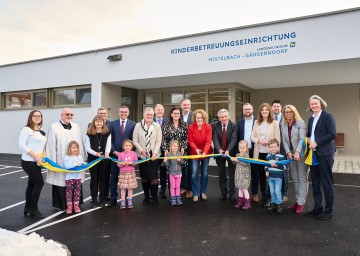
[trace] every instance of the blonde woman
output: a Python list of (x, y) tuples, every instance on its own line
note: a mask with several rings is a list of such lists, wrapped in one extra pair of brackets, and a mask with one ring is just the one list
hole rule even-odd
[(294, 182), (295, 198), (295, 204), (289, 208), (294, 211), (298, 214), (302, 214), (308, 191), (308, 168), (304, 161), (300, 157), (300, 155), (304, 149), (303, 148), (303, 141), (306, 135), (306, 125), (300, 116), (295, 106), (291, 105), (287, 105), (283, 108), (282, 115), (282, 122), (281, 126), (282, 134), (282, 140), (286, 154), (288, 159), (295, 159), (290, 165), (290, 174)]

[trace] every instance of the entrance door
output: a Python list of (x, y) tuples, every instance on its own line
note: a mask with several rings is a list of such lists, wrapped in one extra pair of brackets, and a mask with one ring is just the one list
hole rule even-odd
[(121, 96), (122, 94), (121, 101), (121, 105), (125, 105), (129, 107), (130, 113), (128, 118), (136, 122), (135, 117), (136, 119), (137, 113), (137, 108), (136, 110), (137, 100), (137, 90), (122, 87), (122, 91)]

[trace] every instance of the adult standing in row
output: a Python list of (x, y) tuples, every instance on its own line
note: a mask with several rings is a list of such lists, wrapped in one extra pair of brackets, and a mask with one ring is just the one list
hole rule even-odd
[[(170, 115), (169, 122), (166, 123), (162, 128), (162, 139), (161, 148), (164, 153), (165, 157), (168, 154), (171, 140), (177, 140), (179, 143), (180, 148), (179, 149), (182, 155), (184, 155), (187, 153), (188, 141), (188, 128), (187, 124), (180, 119), (181, 108), (177, 107), (173, 107), (170, 111)], [(182, 168), (186, 168), (186, 165), (185, 167)], [(184, 162), (187, 163), (187, 161)], [(161, 178), (160, 181), (161, 183)]]
[[(67, 153), (69, 141), (74, 141), (78, 142), (80, 153), (85, 161), (87, 159), (84, 146), (82, 133), (80, 127), (76, 123), (72, 122), (74, 115), (72, 109), (68, 108), (63, 108), (60, 121), (53, 124), (50, 127), (47, 139), (48, 139), (46, 147), (46, 153), (49, 158), (59, 164), (63, 166), (64, 162), (64, 158)], [(47, 182), (52, 185), (52, 205), (56, 208), (62, 210), (66, 210), (66, 199), (65, 192), (66, 188), (65, 179), (66, 173), (47, 171)], [(81, 180), (83, 184), (85, 177), (85, 172), (81, 172)], [(83, 189), (81, 189), (80, 204), (82, 204), (83, 197), (82, 194)]]
[[(166, 193), (167, 173), (167, 171), (166, 167), (162, 165), (163, 160), (160, 160), (159, 163), (160, 177), (160, 181), (161, 189), (159, 193), (160, 194), (161, 198), (165, 199), (167, 198)], [(160, 125), (162, 129), (168, 122), (168, 119), (164, 118), (164, 109), (163, 105), (159, 104), (158, 104), (156, 105), (155, 106), (155, 114), (154, 121)], [(162, 149), (161, 155), (165, 154), (164, 153), (164, 151)]]
[[(105, 121), (105, 123), (109, 130), (109, 131), (111, 135), (111, 123), (108, 119), (108, 116), (107, 109), (103, 107), (99, 107), (97, 111), (97, 115), (98, 115), (102, 116)], [(105, 201), (108, 202), (110, 201), (109, 194), (109, 189), (110, 175), (110, 171), (111, 165), (109, 162), (108, 166), (108, 170), (106, 172), (107, 176), (106, 178)]]
[[(312, 95), (309, 100), (309, 110), (313, 112), (313, 115), (309, 119), (307, 135), (310, 139), (309, 143), (309, 147), (313, 150), (318, 162), (318, 165), (310, 166), (310, 171), (312, 180), (312, 184), (314, 203), (314, 209), (306, 214), (309, 216), (314, 216), (322, 220), (329, 220), (333, 215), (334, 194), (332, 168), (334, 163), (335, 146), (334, 141), (336, 137), (336, 124), (335, 119), (332, 114), (326, 111), (327, 104), (319, 95)], [(322, 194), (321, 189), (323, 189), (325, 200), (325, 207), (323, 210), (322, 199)]]
[(290, 173), (292, 178), (294, 182), (295, 198), (295, 204), (289, 208), (293, 210), (298, 214), (303, 213), (305, 203), (308, 191), (308, 168), (304, 161), (300, 155), (303, 150), (303, 141), (306, 135), (306, 124), (301, 118), (296, 108), (292, 105), (286, 105), (283, 109), (283, 121), (281, 125), (282, 136), (282, 140), (286, 154), (287, 158), (295, 160), (290, 164)]
[[(105, 123), (105, 121), (102, 116), (98, 115), (93, 118), (92, 122), (88, 128), (87, 135), (85, 138), (85, 144), (86, 150), (88, 154), (88, 162), (94, 161), (100, 157), (109, 157), (110, 152), (111, 148), (111, 136), (108, 128)], [(94, 166), (90, 168), (91, 181), (90, 182), (90, 189), (92, 201), (92, 206), (95, 207), (99, 206), (104, 207), (105, 205), (106, 197), (108, 193), (106, 190), (107, 180), (109, 169), (109, 159), (104, 159)], [(99, 191), (99, 200), (97, 199), (98, 195)]]
[[(268, 147), (268, 143), (271, 139), (275, 139), (280, 143), (280, 131), (278, 122), (274, 120), (274, 117), (272, 109), (268, 103), (262, 103), (258, 110), (258, 115), (252, 131), (251, 138), (252, 142), (254, 142), (254, 159), (266, 160), (266, 157), (269, 151)], [(270, 202), (268, 195), (268, 187), (265, 174), (264, 167), (263, 165), (257, 165), (258, 172), (260, 181), (260, 187), (262, 195), (261, 207), (268, 206)]]
[[(117, 159), (119, 155), (123, 150), (122, 146), (123, 142), (127, 139), (132, 140), (133, 133), (136, 123), (128, 118), (130, 112), (128, 106), (123, 105), (118, 108), (119, 119), (112, 121), (110, 125), (111, 137), (112, 144), (111, 149), (111, 157)], [(108, 206), (113, 206), (117, 204), (117, 199), (118, 195), (117, 188), (119, 172), (119, 169), (116, 162), (111, 161), (110, 166), (111, 164), (110, 171), (110, 200)]]
[[(215, 154), (225, 154), (223, 155), (234, 157), (235, 153), (238, 133), (238, 128), (237, 124), (229, 120), (229, 114), (228, 110), (224, 109), (220, 109), (218, 112), (218, 121), (212, 123), (212, 136)], [(223, 157), (218, 157), (215, 159), (218, 166), (219, 184), (221, 195), (219, 199), (220, 201), (226, 200), (228, 193), (230, 201), (235, 201), (235, 165), (231, 159), (225, 156)], [(228, 163), (229, 185), (227, 184), (226, 163)]]
[(43, 162), (41, 155), (44, 155), (45, 145), (47, 140), (44, 133), (41, 129), (43, 121), (41, 112), (37, 110), (32, 110), (29, 114), (27, 122), (25, 126), (21, 130), (19, 137), (19, 147), (22, 151), (21, 162), (21, 166), (28, 176), (28, 182), (25, 195), (25, 199), (24, 215), (30, 214), (34, 218), (40, 218), (44, 217), (38, 208), (38, 203), (40, 195), (44, 182), (40, 166)]
[[(212, 143), (212, 129), (211, 125), (207, 123), (208, 119), (208, 115), (203, 109), (198, 109), (194, 111), (192, 118), (193, 122), (188, 128), (188, 138), (190, 149), (190, 155), (202, 155), (211, 154), (212, 152), (211, 141)], [(195, 159), (191, 160), (192, 164), (192, 180), (193, 202), (198, 202), (200, 194), (203, 200), (207, 200), (207, 195), (206, 195), (208, 180), (208, 172), (209, 158), (208, 157), (204, 158)], [(199, 170), (201, 172), (200, 189), (199, 186)]]
[(144, 110), (143, 118), (140, 122), (136, 124), (133, 134), (133, 141), (136, 151), (138, 158), (143, 159), (154, 158), (148, 161), (144, 162), (139, 165), (140, 175), (142, 182), (143, 189), (145, 198), (144, 197), (143, 204), (145, 205), (150, 204), (150, 192), (152, 199), (152, 204), (157, 207), (158, 203), (157, 195), (158, 189), (158, 172), (159, 160), (153, 160), (157, 157), (161, 156), (161, 150), (160, 150), (162, 138), (162, 133), (160, 125), (154, 121), (154, 110), (150, 107), (146, 107)]
[[(250, 158), (253, 158), (254, 147), (254, 143), (251, 140), (251, 134), (256, 118), (254, 118), (253, 113), (253, 105), (249, 103), (245, 103), (243, 106), (243, 112), (244, 118), (238, 122), (238, 136), (237, 145), (239, 141), (243, 140), (247, 141), (248, 145), (249, 155)], [(257, 169), (257, 165), (253, 164), (250, 165), (251, 171), (251, 186), (252, 200), (255, 202), (259, 202), (258, 192), (259, 180), (259, 175)]]
[[(192, 198), (193, 194), (192, 189), (192, 183), (191, 185), (192, 179), (192, 164), (187, 164), (189, 165), (183, 167), (182, 173), (181, 188), (181, 194), (187, 193), (186, 194), (186, 198)], [(181, 115), (180, 119), (188, 125), (188, 128), (193, 122), (192, 120), (193, 112), (191, 109), (191, 102), (189, 98), (183, 98), (180, 103), (181, 111)], [(190, 151), (190, 147), (188, 145), (188, 150), (187, 154), (190, 154), (189, 149)]]

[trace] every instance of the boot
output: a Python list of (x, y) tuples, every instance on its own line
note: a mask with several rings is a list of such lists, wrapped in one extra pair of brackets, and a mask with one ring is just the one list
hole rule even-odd
[(176, 206), (177, 204), (177, 200), (175, 199), (178, 199), (174, 196), (171, 196), (171, 204), (172, 206)]
[(68, 202), (67, 205), (66, 214), (72, 214), (73, 207), (72, 202)]
[(240, 209), (244, 204), (244, 197), (238, 197), (238, 200), (236, 206), (235, 204), (235, 208), (236, 208)]
[(178, 206), (179, 204), (179, 206), (183, 204), (183, 202), (181, 200), (181, 196), (179, 195), (177, 196), (176, 197), (176, 202)]
[(144, 197), (143, 204), (143, 205), (147, 205), (150, 204), (150, 194), (149, 196), (150, 183), (148, 182), (144, 182), (143, 180), (142, 185), (143, 189), (145, 198)]
[(81, 209), (79, 207), (79, 201), (75, 202), (74, 203), (74, 212), (76, 213), (80, 213), (81, 211)]
[(244, 202), (244, 204), (242, 208), (240, 209), (247, 210), (251, 208), (251, 206), (250, 199), (246, 199), (245, 197)]
[(159, 205), (158, 202), (157, 194), (158, 192), (158, 185), (156, 184), (152, 185), (151, 184), (150, 189), (152, 199), (152, 203), (154, 206), (158, 206)]

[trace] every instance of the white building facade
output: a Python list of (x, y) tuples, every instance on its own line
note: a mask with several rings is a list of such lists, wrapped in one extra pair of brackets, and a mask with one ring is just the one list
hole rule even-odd
[(310, 113), (306, 112), (308, 99), (312, 94), (318, 94), (328, 102), (328, 110), (333, 113), (337, 121), (337, 131), (345, 135), (345, 146), (341, 154), (359, 155), (360, 129), (360, 43), (360, 8), (345, 11), (257, 25), (154, 41), (91, 51), (0, 66), (1, 105), (0, 116), (4, 124), (1, 135), (0, 153), (20, 153), (17, 144), (18, 133), (26, 122), (29, 111), (33, 109), (41, 110), (44, 117), (44, 130), (59, 119), (62, 107), (72, 107), (75, 114), (73, 121), (81, 125), (85, 133), (87, 125), (92, 119), (100, 106), (107, 107), (111, 120), (118, 119), (117, 108), (123, 104), (128, 105), (131, 111), (131, 120), (140, 121), (143, 107), (162, 103), (167, 111), (185, 97), (192, 99), (192, 109), (203, 108), (208, 112), (211, 119), (216, 118), (217, 111), (222, 108), (229, 109), (232, 121), (238, 121), (242, 116), (242, 103), (250, 102), (254, 105), (255, 113), (262, 102), (271, 102), (275, 99), (280, 99), (283, 105), (292, 104), (296, 106), (304, 120), (308, 120)]

